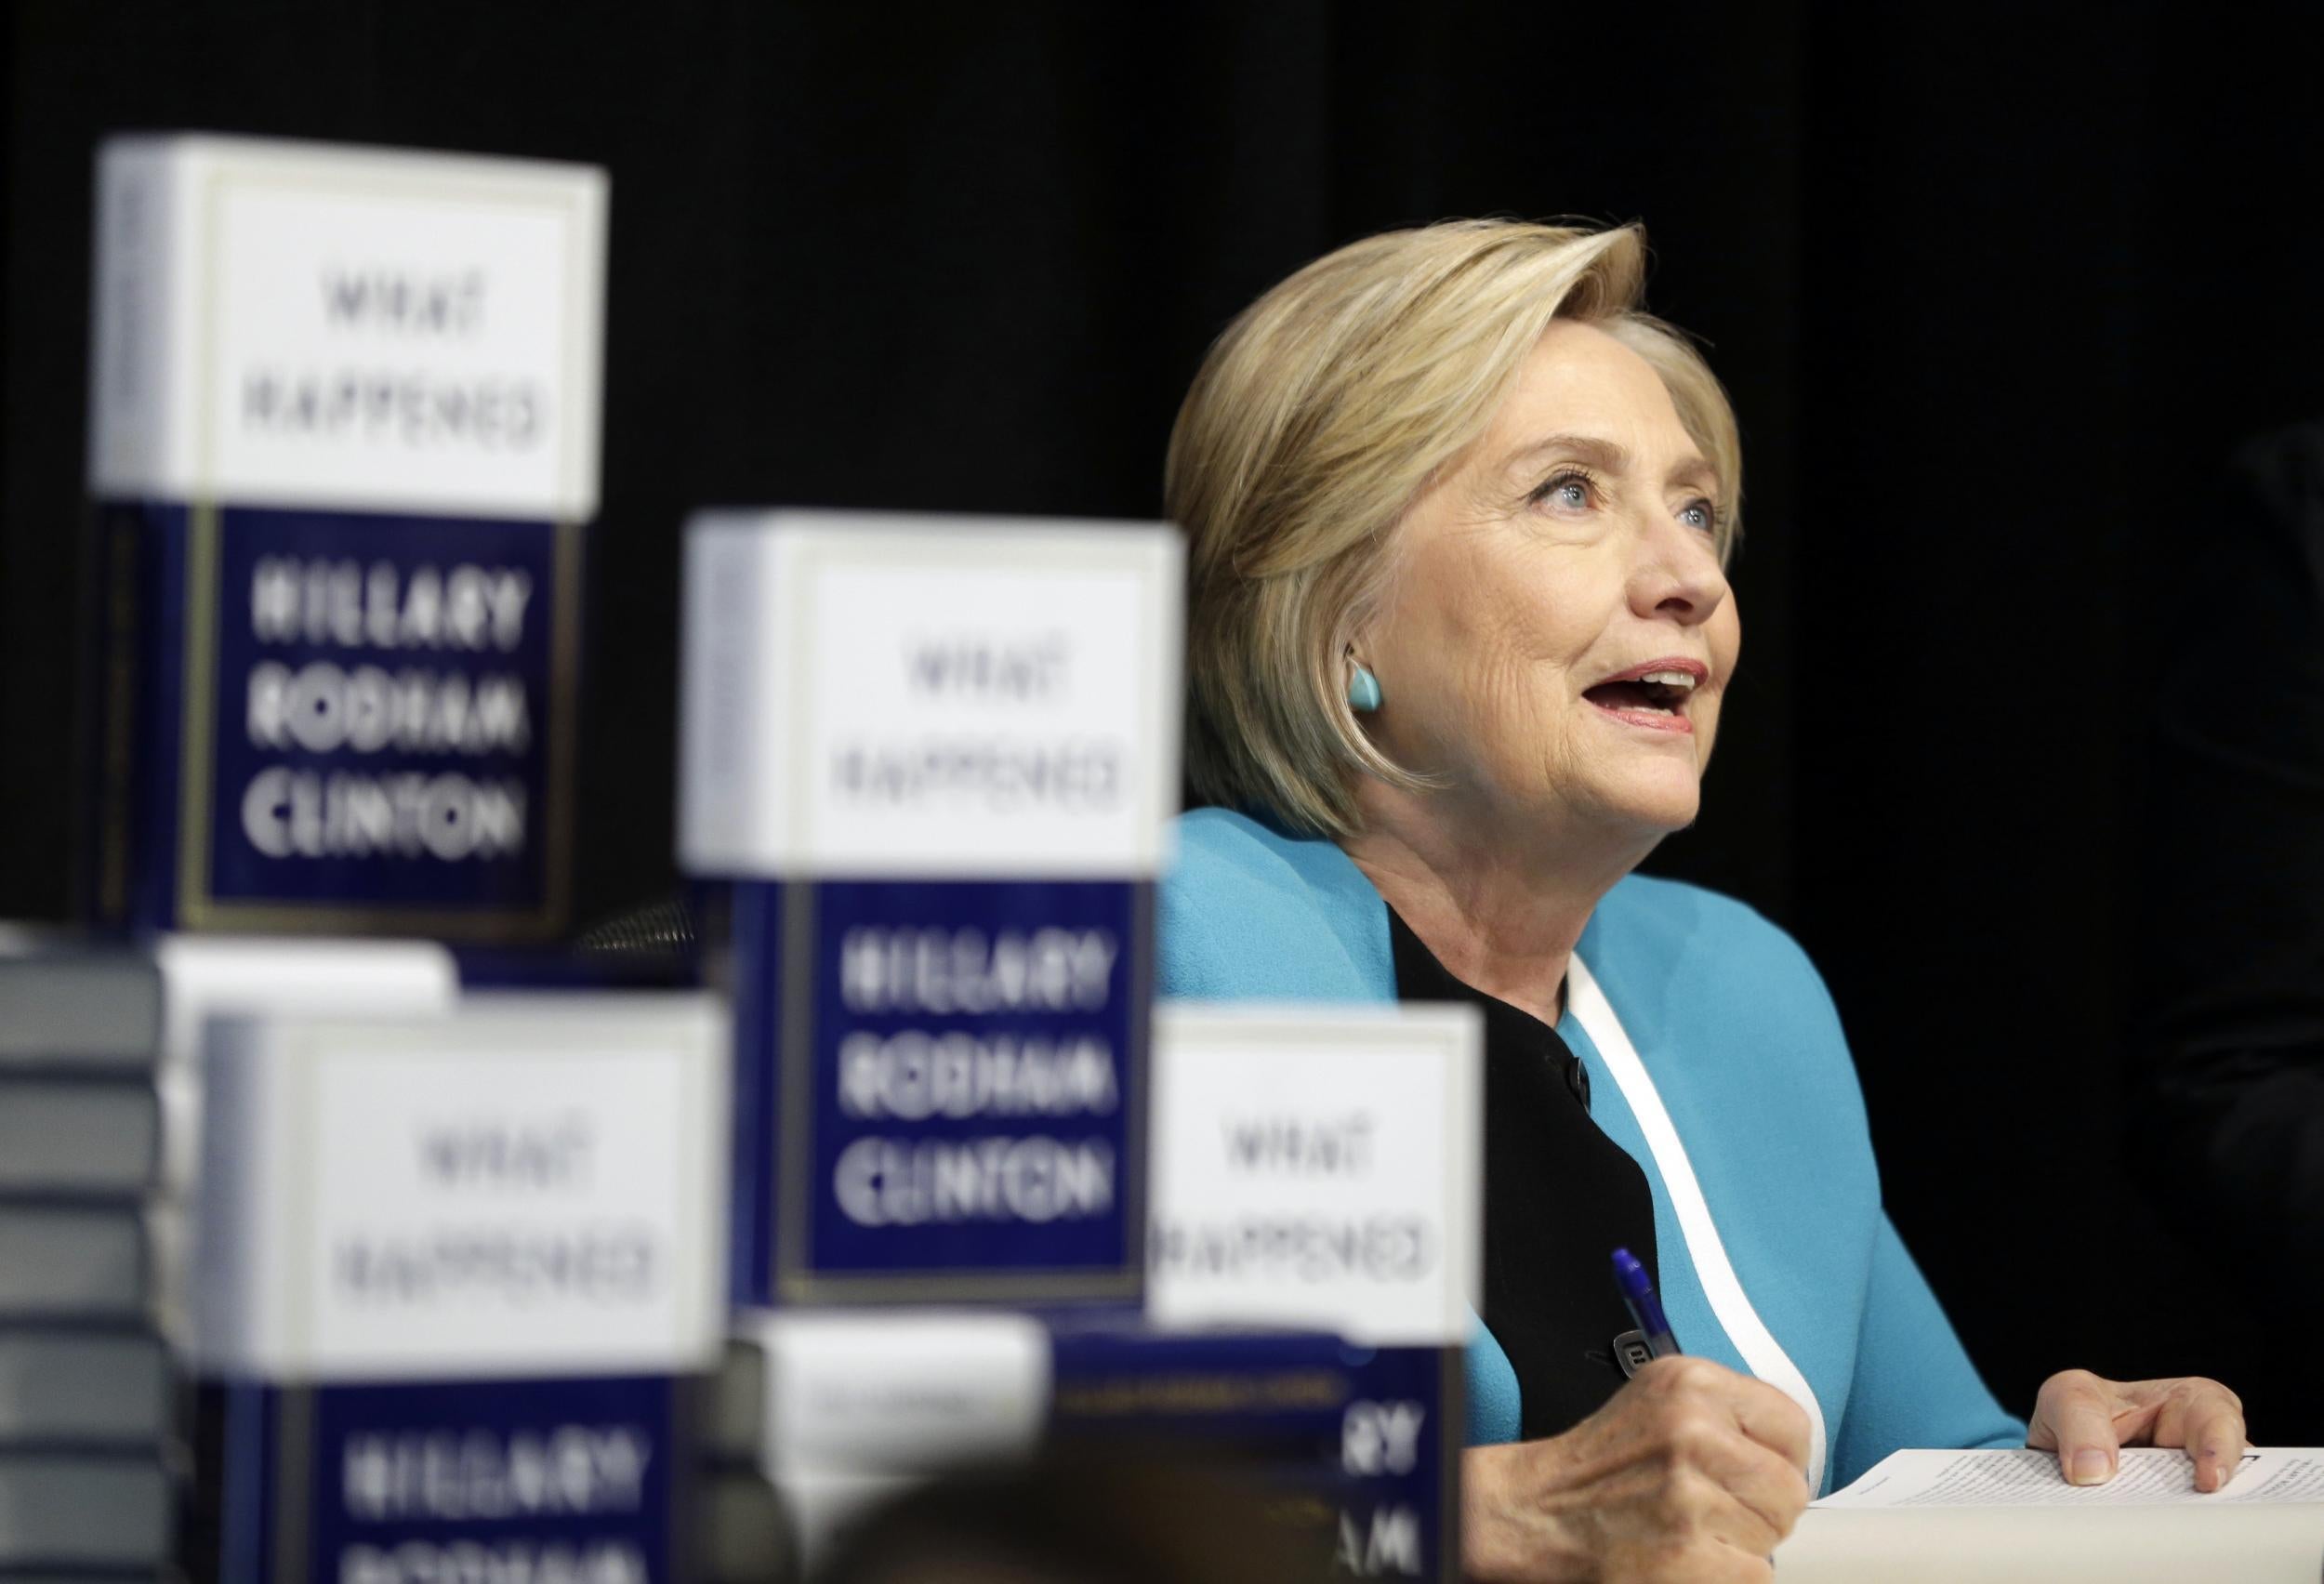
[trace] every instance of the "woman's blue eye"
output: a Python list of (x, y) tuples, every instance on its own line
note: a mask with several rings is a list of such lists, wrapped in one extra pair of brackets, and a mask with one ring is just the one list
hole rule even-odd
[(1708, 501), (1697, 500), (1682, 509), (1681, 519), (1689, 526), (1706, 533), (1715, 532), (1717, 520), (1715, 508)]
[(1586, 510), (1591, 503), (1591, 484), (1588, 479), (1577, 473), (1564, 473), (1548, 480), (1535, 490), (1532, 497), (1536, 502), (1554, 505), (1575, 510)]

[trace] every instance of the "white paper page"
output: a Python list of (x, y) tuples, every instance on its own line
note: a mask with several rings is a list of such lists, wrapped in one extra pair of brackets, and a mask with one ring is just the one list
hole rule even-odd
[(2098, 1486), (2074, 1486), (2063, 1479), (2055, 1453), (2033, 1450), (1904, 1450), (1891, 1455), (1847, 1487), (1812, 1504), (1817, 1508), (1868, 1509), (1961, 1507), (2279, 1503), (2324, 1501), (2324, 1448), (2255, 1448), (2246, 1452), (2239, 1468), (2221, 1491), (2204, 1495), (2193, 1489), (2193, 1460), (2178, 1449), (2128, 1448), (2122, 1451), (2116, 1479)]

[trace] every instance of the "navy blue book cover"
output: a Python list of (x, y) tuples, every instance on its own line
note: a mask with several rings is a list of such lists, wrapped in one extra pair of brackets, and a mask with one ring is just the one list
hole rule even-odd
[(513, 1380), (274, 1385), (256, 1382), (206, 1383), (196, 1407), (196, 1491), (182, 1549), (188, 1574), (198, 1584), (410, 1584), (443, 1578), (584, 1579), (611, 1584), (665, 1584), (683, 1577), (693, 1536), (694, 1380), (644, 1375)]
[(100, 513), (106, 627), (92, 904), (98, 918), (144, 929), (321, 930), (507, 938), (547, 935), (563, 925), (570, 891), (571, 772), (577, 720), (580, 532), (549, 524), (337, 511), (113, 504)]
[(737, 882), (730, 905), (736, 1043), (733, 1290), (738, 1302), (975, 1300), (1127, 1303), (1140, 1294), (1143, 1262), (1144, 1084), (1152, 969), (1152, 886), (1132, 880)]
[(1051, 1435), (1064, 1445), (1142, 1445), (1200, 1454), (1212, 1466), (1238, 1469), (1267, 1490), (1301, 1505), (1278, 1515), (1301, 1527), (1317, 1529), (1341, 1571), (1358, 1576), (1453, 1580), (1459, 1577), (1459, 1457), (1465, 1441), (1465, 1380), (1461, 1350), (1432, 1347), (1371, 1347), (1302, 1331), (1165, 1332), (1076, 1325), (1053, 1322)]

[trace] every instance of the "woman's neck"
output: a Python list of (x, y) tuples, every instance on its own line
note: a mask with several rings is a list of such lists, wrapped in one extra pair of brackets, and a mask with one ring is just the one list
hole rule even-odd
[(1553, 1024), (1562, 1013), (1564, 984), (1571, 954), (1598, 901), (1651, 850), (1653, 843), (1606, 834), (1530, 831), (1525, 837), (1479, 834), (1487, 822), (1466, 818), (1425, 795), (1411, 795), (1373, 783), (1358, 795), (1363, 826), (1340, 845), (1399, 917), (1447, 971), (1466, 984)]

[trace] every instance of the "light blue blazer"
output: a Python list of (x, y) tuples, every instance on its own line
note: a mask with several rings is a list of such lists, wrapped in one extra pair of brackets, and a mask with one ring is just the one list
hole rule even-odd
[[(1823, 1489), (1838, 1488), (1897, 1448), (2022, 1445), (2026, 1427), (2005, 1413), (1980, 1379), (1934, 1295), (1885, 1215), (1858, 1085), (1834, 1008), (1817, 973), (1791, 938), (1741, 904), (1692, 886), (1631, 875), (1604, 897), (1577, 947), (1651, 1077), (1684, 1150), (1734, 1274), (1763, 1325), (1804, 1379), (1823, 1417), (1828, 1450)], [(1291, 838), (1236, 812), (1203, 809), (1179, 821), (1179, 859), (1159, 888), (1159, 983), (1163, 995), (1186, 998), (1393, 1002), (1396, 998), (1386, 905), (1361, 872), (1331, 841)], [(1715, 1313), (1642, 1126), (1599, 1049), (1569, 1010), (1558, 1032), (1590, 1071), (1594, 1118), (1644, 1168), (1653, 1192), (1661, 1294), (1673, 1329), (1687, 1351), (1746, 1371), (1749, 1366)], [(1516, 1440), (1520, 1419), (1517, 1379), (1499, 1345), (1480, 1323), (1468, 1353), (1469, 1430), (1472, 1445)]]

